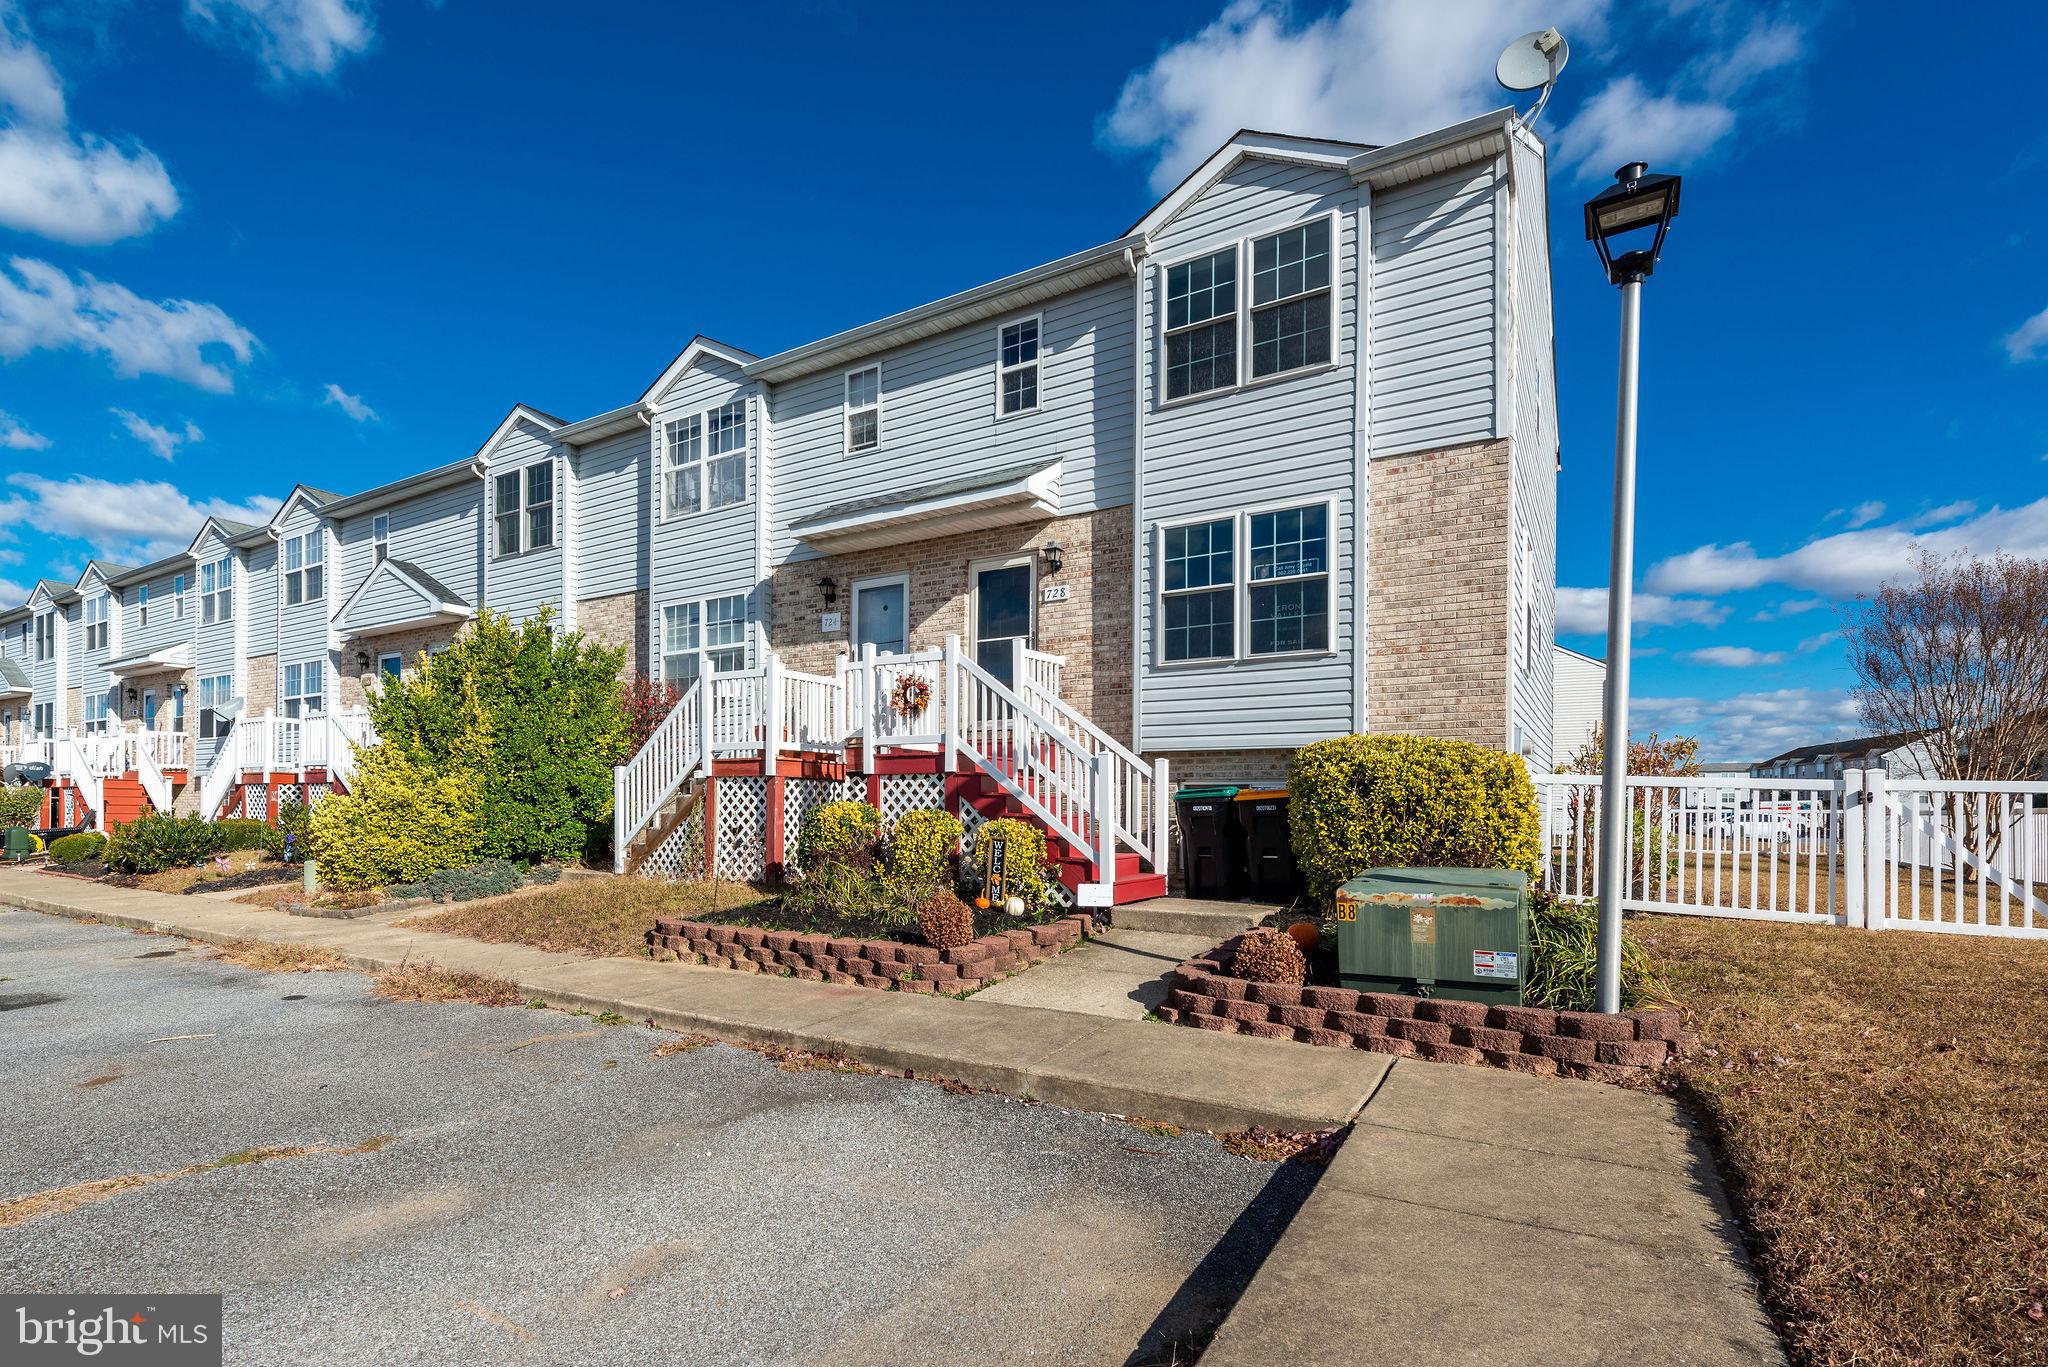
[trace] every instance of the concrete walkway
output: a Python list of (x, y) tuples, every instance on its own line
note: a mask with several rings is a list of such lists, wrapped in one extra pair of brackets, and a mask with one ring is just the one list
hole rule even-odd
[(1114, 928), (1038, 967), (981, 990), (973, 999), (1139, 1021), (1164, 1001), (1170, 986), (1167, 976), (1176, 965), (1207, 950), (1216, 941), (1208, 935), (1174, 934)]

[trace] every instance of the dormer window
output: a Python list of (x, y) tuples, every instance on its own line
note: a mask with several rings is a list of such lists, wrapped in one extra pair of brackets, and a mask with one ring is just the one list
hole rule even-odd
[(501, 558), (554, 545), (554, 465), (552, 460), (544, 460), (519, 469), (497, 474), (494, 484), (495, 554)]
[(324, 598), (324, 534), (318, 530), (284, 540), (285, 598), (287, 605), (295, 605)]
[(845, 448), (848, 453), (867, 451), (879, 447), (881, 436), (880, 366), (872, 366), (847, 373), (844, 378)]
[(998, 413), (1004, 416), (1036, 410), (1039, 402), (1039, 354), (1041, 321), (1037, 316), (1005, 325), (999, 333), (998, 376)]
[(233, 566), (231, 557), (223, 557), (218, 560), (202, 564), (200, 575), (201, 607), (200, 621), (204, 625), (231, 620), (233, 607)]

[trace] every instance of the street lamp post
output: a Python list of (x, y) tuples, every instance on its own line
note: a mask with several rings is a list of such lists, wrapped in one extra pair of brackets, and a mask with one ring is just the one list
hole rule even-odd
[[(1622, 304), (1612, 536), (1607, 632), (1608, 654), (1604, 699), (1602, 790), (1597, 873), (1599, 933), (1596, 1007), (1602, 1013), (1620, 1011), (1621, 917), (1629, 873), (1628, 844), (1633, 823), (1627, 799), (1628, 711), (1641, 289), (1656, 265), (1669, 225), (1679, 211), (1680, 177), (1651, 173), (1638, 161), (1618, 170), (1615, 183), (1585, 204), (1586, 233), (1596, 248), (1610, 282), (1622, 290)], [(1625, 235), (1647, 228), (1656, 230), (1650, 245), (1615, 256), (1611, 247)]]

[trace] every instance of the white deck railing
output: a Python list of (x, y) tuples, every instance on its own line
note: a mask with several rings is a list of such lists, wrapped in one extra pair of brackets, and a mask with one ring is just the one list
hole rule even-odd
[(707, 691), (701, 682), (693, 682), (667, 715), (627, 763), (614, 768), (614, 872), (623, 874), (628, 846), (678, 790), (704, 765), (705, 757), (712, 752), (711, 715), (703, 706)]

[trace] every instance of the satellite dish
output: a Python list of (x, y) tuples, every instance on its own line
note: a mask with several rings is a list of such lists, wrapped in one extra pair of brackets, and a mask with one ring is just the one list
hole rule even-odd
[(1540, 89), (1542, 93), (1533, 109), (1519, 120), (1521, 126), (1529, 126), (1540, 115), (1555, 82), (1567, 63), (1569, 52), (1568, 43), (1555, 27), (1520, 36), (1508, 45), (1497, 62), (1496, 77), (1499, 84), (1510, 91), (1521, 92)]

